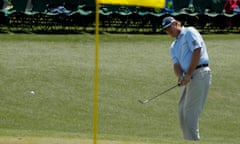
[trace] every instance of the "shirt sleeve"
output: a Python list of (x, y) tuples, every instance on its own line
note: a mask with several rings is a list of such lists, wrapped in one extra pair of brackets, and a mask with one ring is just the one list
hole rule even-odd
[(189, 46), (191, 50), (192, 51), (193, 51), (198, 48), (202, 48), (202, 40), (201, 36), (198, 31), (193, 28), (191, 28), (189, 32), (188, 30), (187, 36), (187, 40), (189, 41), (187, 41)]
[(173, 47), (173, 44), (172, 44), (170, 49), (171, 59), (172, 57), (172, 62), (173, 64), (178, 63), (178, 59), (177, 58), (176, 53)]

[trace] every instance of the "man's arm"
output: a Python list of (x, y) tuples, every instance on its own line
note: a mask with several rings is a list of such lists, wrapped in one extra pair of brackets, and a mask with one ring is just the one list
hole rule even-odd
[(177, 77), (181, 77), (183, 73), (182, 68), (181, 69), (180, 63), (175, 63), (173, 66), (174, 72)]
[(180, 87), (182, 84), (183, 77), (183, 73), (180, 63), (175, 63), (173, 66), (174, 72), (175, 74), (178, 78), (178, 83)]
[(191, 77), (199, 62), (201, 55), (201, 48), (198, 48), (194, 50), (192, 56), (191, 60), (190, 65), (186, 73), (186, 75), (190, 76)]
[(190, 65), (186, 73), (182, 79), (183, 80), (180, 80), (179, 84), (182, 85), (186, 85), (191, 79), (192, 75), (198, 64), (200, 59), (201, 53), (201, 48), (198, 48), (194, 50), (192, 56), (191, 60)]

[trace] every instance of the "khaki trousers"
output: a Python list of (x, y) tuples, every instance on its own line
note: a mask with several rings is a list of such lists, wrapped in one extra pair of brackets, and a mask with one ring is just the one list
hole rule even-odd
[(199, 118), (204, 106), (208, 93), (209, 88), (211, 84), (211, 77), (212, 77), (210, 68), (208, 67), (203, 67), (205, 68), (200, 68), (194, 71), (192, 78), (189, 83), (185, 86), (182, 86), (181, 89), (179, 104), (179, 115), (180, 123), (183, 134), (184, 139), (189, 140), (200, 140), (199, 127)]

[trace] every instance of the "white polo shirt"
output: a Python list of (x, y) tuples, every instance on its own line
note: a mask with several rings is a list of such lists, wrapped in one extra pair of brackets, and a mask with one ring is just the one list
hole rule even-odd
[(184, 72), (187, 72), (188, 69), (190, 64), (193, 51), (198, 48), (201, 48), (201, 56), (199, 61), (199, 65), (202, 64), (209, 64), (209, 60), (207, 51), (205, 43), (202, 37), (198, 31), (195, 28), (191, 27), (182, 27), (182, 29), (178, 37), (172, 44), (170, 50), (171, 55), (173, 64), (178, 63), (180, 63), (181, 67)]

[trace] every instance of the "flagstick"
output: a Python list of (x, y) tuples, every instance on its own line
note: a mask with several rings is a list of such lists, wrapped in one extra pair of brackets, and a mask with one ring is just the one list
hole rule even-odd
[(99, 30), (99, 4), (104, 4), (121, 5), (131, 5), (142, 6), (151, 7), (164, 8), (165, 6), (165, 0), (144, 0), (140, 1), (132, 0), (96, 0), (96, 12), (95, 37), (96, 48), (95, 53), (95, 64), (94, 83), (94, 101), (93, 106), (94, 104), (93, 117), (93, 144), (97, 144), (98, 123), (98, 65), (99, 59), (98, 61), (99, 53)]
[(96, 0), (96, 14), (95, 31), (95, 46), (96, 44), (95, 51), (95, 66), (94, 83), (94, 104), (93, 121), (93, 144), (97, 144), (97, 140), (98, 126), (98, 65), (99, 59), (98, 61), (99, 53), (99, 5), (98, 0)]

